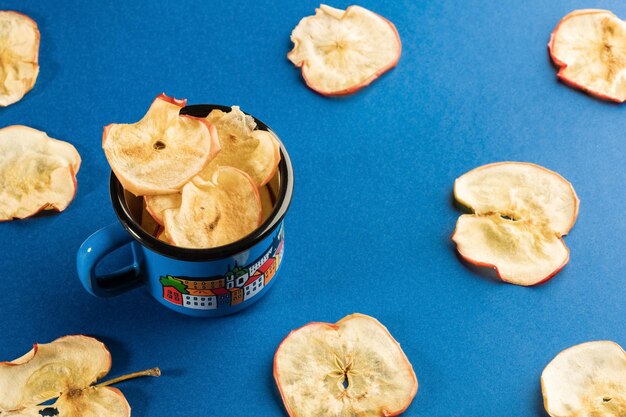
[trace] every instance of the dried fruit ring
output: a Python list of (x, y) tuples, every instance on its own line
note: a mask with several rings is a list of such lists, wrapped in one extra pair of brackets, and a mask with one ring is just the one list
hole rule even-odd
[(329, 417), (347, 417), (358, 416), (379, 417), (395, 416), (403, 412), (410, 404), (417, 391), (418, 384), (413, 368), (399, 345), (380, 322), (373, 318), (362, 314), (354, 314), (344, 318), (335, 324), (314, 322), (291, 332), (279, 346), (274, 359), (274, 376), (288, 413), (292, 417), (324, 416)]
[(323, 95), (344, 95), (353, 93), (366, 86), (397, 64), (401, 53), (401, 43), (397, 30), (393, 24), (379, 15), (359, 6), (351, 6), (344, 11), (322, 4), (316, 11), (316, 15), (303, 18), (293, 31), (291, 37), (294, 47), (287, 57), (298, 67), (302, 67), (302, 75), (307, 85), (312, 89)]
[(0, 11), (0, 106), (7, 106), (20, 100), (25, 94), (31, 90), (35, 83), (39, 72), (38, 58), (40, 39), (40, 34), (36, 23), (29, 17), (13, 11)]
[(208, 120), (179, 114), (180, 109), (185, 106), (186, 101), (173, 99), (162, 94), (155, 99), (147, 113), (140, 121), (134, 124), (112, 124), (105, 127), (103, 134), (103, 148), (111, 168), (125, 189), (136, 195), (149, 195), (173, 193), (179, 191), (189, 180), (200, 172), (219, 151), (219, 143), (216, 130)]
[(624, 102), (626, 98), (626, 79), (624, 75), (626, 68), (626, 24), (611, 12), (607, 10), (588, 9), (573, 11), (563, 18), (552, 33), (548, 47), (552, 59), (559, 68), (558, 76), (563, 82), (603, 99), (619, 102)]

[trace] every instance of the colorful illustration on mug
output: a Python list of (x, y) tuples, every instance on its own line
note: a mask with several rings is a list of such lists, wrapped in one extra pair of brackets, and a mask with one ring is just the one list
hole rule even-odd
[(159, 278), (163, 289), (163, 298), (171, 303), (188, 308), (206, 310), (229, 306), (234, 306), (255, 296), (272, 280), (281, 262), (283, 255), (283, 230), (281, 225), (281, 229), (266, 252), (247, 266), (240, 266), (235, 262), (234, 266), (228, 269), (224, 275), (205, 277), (190, 277), (166, 275)]

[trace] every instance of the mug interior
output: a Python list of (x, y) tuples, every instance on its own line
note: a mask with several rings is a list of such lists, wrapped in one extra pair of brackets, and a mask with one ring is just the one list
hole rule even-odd
[[(142, 245), (165, 256), (176, 259), (192, 261), (207, 261), (224, 258), (245, 251), (264, 239), (278, 226), (284, 217), (290, 204), (293, 190), (293, 170), (289, 156), (284, 146), (276, 134), (266, 124), (252, 116), (257, 124), (257, 129), (265, 130), (271, 133), (280, 144), (281, 159), (276, 173), (270, 182), (266, 185), (273, 207), (272, 211), (262, 225), (246, 236), (239, 240), (223, 246), (205, 249), (184, 248), (170, 245), (158, 239), (142, 227), (142, 216), (146, 215), (144, 208), (143, 197), (138, 197), (124, 189), (115, 175), (111, 172), (110, 183), (110, 194), (113, 207), (121, 223), (131, 236)], [(181, 109), (180, 113), (198, 117), (206, 117), (212, 110), (217, 109), (227, 112), (231, 110), (229, 106), (215, 105), (191, 105)]]

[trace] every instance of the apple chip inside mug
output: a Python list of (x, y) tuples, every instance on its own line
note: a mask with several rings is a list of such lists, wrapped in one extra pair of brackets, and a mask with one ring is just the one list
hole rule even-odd
[(558, 174), (545, 168), (530, 163), (504, 162), (481, 166), (461, 176), (455, 181), (454, 194), (457, 201), (472, 210), (474, 214), (464, 214), (458, 220), (452, 239), (456, 243), (459, 254), (469, 262), (476, 265), (494, 268), (503, 281), (524, 286), (535, 285), (547, 280), (559, 272), (569, 259), (569, 252), (562, 238), (573, 227), (578, 213), (579, 201), (571, 184)]
[(179, 208), (165, 210), (163, 214), (166, 237), (177, 246), (193, 248), (207, 248), (225, 245), (240, 239), (252, 232), (260, 225), (262, 217), (262, 210), (260, 197), (256, 186), (251, 178), (243, 171), (230, 167), (220, 167), (214, 173), (210, 181), (203, 181), (197, 178), (184, 186), (182, 192), (182, 201)]
[(262, 222), (268, 219), (273, 211), (274, 205), (274, 200), (271, 189), (267, 186), (262, 186), (264, 187), (259, 188), (259, 192), (262, 208)]
[(161, 229), (162, 225), (157, 222), (147, 209), (147, 207), (144, 200), (142, 207), (141, 218), (141, 225), (142, 229), (149, 233), (152, 237), (153, 236), (157, 237)]
[(268, 183), (275, 175), (280, 159), (280, 151), (278, 142), (270, 132), (256, 129), (256, 123), (252, 117), (243, 113), (238, 106), (232, 106), (231, 111), (226, 113), (220, 110), (213, 110), (206, 118), (216, 127), (221, 149), (219, 153), (199, 175), (205, 179), (209, 179), (216, 168), (222, 166), (229, 166), (240, 169), (249, 175), (254, 181), (256, 185), (260, 187)]
[(102, 146), (111, 168), (125, 189), (139, 196), (173, 193), (177, 192), (192, 178), (200, 172), (219, 151), (219, 144), (216, 130), (207, 120), (179, 114), (181, 108), (185, 106), (187, 100), (177, 100), (162, 94), (156, 98), (143, 118), (135, 124), (112, 124), (104, 128)]
[(168, 209), (179, 208), (182, 201), (182, 196), (180, 192), (175, 193), (149, 196), (144, 196), (145, 205), (147, 211), (159, 225), (163, 225), (163, 212)]
[(29, 127), (16, 125), (0, 129), (0, 221), (4, 221), (29, 217), (43, 210), (63, 211), (74, 198), (76, 190), (76, 175), (81, 165), (81, 158), (74, 146), (66, 142), (50, 138), (46, 133)]
[(310, 323), (290, 333), (279, 346), (274, 356), (274, 376), (288, 414), (293, 417), (323, 416), (327, 417), (378, 416), (382, 417), (399, 415), (409, 406), (417, 391), (418, 383), (412, 367), (400, 346), (383, 325), (374, 318), (360, 314), (351, 314), (335, 324), (316, 322)]

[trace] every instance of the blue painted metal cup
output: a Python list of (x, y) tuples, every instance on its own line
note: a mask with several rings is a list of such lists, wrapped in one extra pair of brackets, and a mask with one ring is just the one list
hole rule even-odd
[[(198, 317), (215, 317), (231, 314), (250, 306), (264, 295), (275, 281), (282, 263), (284, 251), (284, 219), (291, 201), (293, 189), (293, 171), (290, 158), (283, 144), (267, 125), (255, 118), (258, 128), (271, 132), (280, 143), (281, 159), (276, 175), (268, 186), (274, 201), (273, 211), (260, 227), (240, 240), (224, 246), (207, 249), (198, 249), (175, 247), (159, 240), (141, 227), (141, 200), (124, 190), (113, 173), (110, 179), (110, 195), (112, 204), (119, 221), (96, 232), (85, 240), (77, 252), (77, 268), (80, 281), (88, 292), (97, 297), (111, 297), (144, 286), (152, 296), (163, 305), (177, 312)], [(132, 246), (133, 263), (111, 274), (103, 275), (96, 273), (96, 267), (105, 256), (126, 245)], [(203, 118), (213, 109), (230, 111), (229, 107), (214, 105), (194, 105), (182, 108), (181, 113)]]

